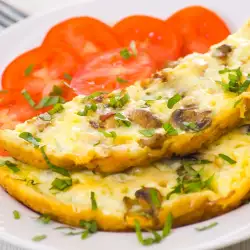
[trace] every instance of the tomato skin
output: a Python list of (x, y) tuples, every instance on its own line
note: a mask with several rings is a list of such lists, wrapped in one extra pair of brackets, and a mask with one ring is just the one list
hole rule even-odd
[[(135, 56), (132, 55), (129, 59), (123, 59), (120, 54), (121, 48), (110, 51), (101, 53), (95, 57), (90, 61), (82, 66), (82, 68), (75, 74), (71, 83), (71, 87), (74, 88), (77, 94), (90, 94), (96, 91), (105, 91), (110, 92), (115, 89), (124, 88), (132, 84), (137, 80), (141, 80), (149, 77), (155, 70), (155, 66), (153, 61), (148, 54), (143, 51), (138, 51), (138, 54)], [(124, 80), (127, 82), (122, 83), (117, 80), (119, 78)], [(132, 54), (132, 51), (129, 52)]]
[(123, 19), (114, 25), (116, 26), (112, 27), (120, 40), (120, 41), (124, 46), (128, 46), (134, 40), (138, 44), (140, 48), (144, 48), (147, 53), (154, 59), (159, 69), (164, 65), (166, 61), (171, 60), (177, 59), (180, 55), (182, 44), (182, 40), (180, 36), (172, 29), (167, 27), (163, 21), (159, 19), (147, 16), (139, 15), (133, 15), (135, 16), (130, 16)]
[(54, 47), (58, 47), (58, 42), (63, 43), (70, 47), (74, 51), (75, 55), (77, 55), (84, 60), (86, 55), (108, 50), (120, 47), (119, 43), (116, 38), (112, 30), (109, 26), (102, 22), (94, 18), (88, 17), (75, 17), (62, 22), (54, 26), (47, 34), (43, 42), (44, 46)]
[(166, 24), (168, 28), (172, 28), (179, 32), (183, 39), (184, 43), (182, 50), (183, 54), (181, 55), (184, 56), (190, 53), (197, 52), (204, 53), (208, 51), (211, 45), (215, 44), (221, 41), (227, 37), (230, 33), (229, 29), (223, 20), (214, 12), (208, 9), (201, 6), (191, 6), (182, 9), (178, 11), (171, 16), (166, 20)]

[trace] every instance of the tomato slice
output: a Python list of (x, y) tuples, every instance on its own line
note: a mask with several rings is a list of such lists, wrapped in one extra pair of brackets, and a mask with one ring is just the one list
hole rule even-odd
[(132, 84), (137, 80), (148, 78), (155, 70), (155, 66), (153, 61), (149, 55), (143, 51), (138, 51), (137, 56), (133, 55), (131, 50), (126, 50), (130, 54), (129, 58), (125, 59), (121, 56), (121, 51), (124, 49), (117, 49), (110, 51), (101, 53), (90, 61), (82, 66), (73, 78), (71, 83), (71, 87), (75, 90), (77, 94), (90, 94), (96, 91), (107, 91), (109, 92), (115, 89), (122, 88)]
[(44, 40), (43, 45), (51, 47), (58, 47), (58, 43), (63, 43), (70, 47), (74, 51), (76, 55), (84, 59), (86, 55), (103, 51), (116, 48), (120, 46), (112, 30), (109, 26), (102, 22), (96, 19), (89, 17), (78, 17), (69, 19), (56, 25), (49, 31)]
[(192, 6), (180, 10), (173, 14), (171, 17), (166, 20), (166, 26), (180, 32), (180, 34), (183, 38), (184, 42), (183, 51), (183, 55), (190, 53), (197, 52), (204, 53), (208, 51), (211, 45), (215, 44), (221, 41), (227, 37), (230, 33), (229, 29), (225, 23), (217, 14), (210, 10), (201, 6)]
[(150, 56), (154, 59), (159, 68), (163, 66), (169, 60), (174, 60), (178, 58), (180, 54), (182, 43), (181, 37), (171, 28), (167, 28), (165, 24), (162, 20), (152, 17), (139, 15), (130, 16), (123, 19), (119, 22), (115, 24), (113, 28), (118, 37), (123, 45), (128, 46), (133, 40), (137, 42), (141, 42), (140, 47), (145, 49)]

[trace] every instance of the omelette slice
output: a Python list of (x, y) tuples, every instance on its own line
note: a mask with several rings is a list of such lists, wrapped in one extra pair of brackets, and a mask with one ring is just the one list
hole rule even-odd
[(220, 44), (213, 46), (207, 54), (192, 54), (177, 62), (177, 66), (173, 68), (167, 68), (157, 73), (149, 80), (137, 83), (123, 90), (118, 90), (108, 94), (98, 92), (88, 96), (79, 96), (65, 104), (56, 104), (54, 108), (48, 112), (17, 126), (15, 130), (0, 130), (0, 146), (4, 147), (14, 158), (39, 168), (48, 168), (47, 159), (56, 166), (71, 169), (86, 168), (97, 171), (110, 173), (122, 171), (132, 166), (142, 166), (163, 157), (169, 158), (174, 155), (186, 155), (197, 151), (202, 145), (210, 143), (229, 130), (237, 125), (248, 109), (248, 89), (250, 81), (250, 41), (249, 37), (250, 31), (248, 22), (239, 32), (230, 36)]
[(42, 214), (46, 214), (59, 221), (69, 225), (78, 226), (84, 221), (96, 221), (99, 229), (107, 231), (125, 231), (134, 229), (135, 219), (139, 222), (142, 229), (162, 229), (166, 216), (171, 212), (173, 216), (174, 226), (180, 226), (204, 220), (227, 212), (239, 206), (243, 201), (249, 197), (250, 185), (250, 145), (249, 126), (243, 126), (226, 135), (198, 154), (180, 159), (160, 161), (146, 167), (137, 167), (130, 169), (123, 173), (118, 173), (110, 175), (97, 173), (87, 170), (71, 171), (68, 177), (61, 175), (50, 170), (38, 169), (16, 161), (12, 158), (1, 158), (0, 177), (0, 184), (11, 195), (32, 209)]

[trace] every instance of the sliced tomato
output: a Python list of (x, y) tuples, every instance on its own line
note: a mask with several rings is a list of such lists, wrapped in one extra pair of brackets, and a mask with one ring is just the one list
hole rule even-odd
[(99, 52), (104, 51), (111, 49), (118, 48), (119, 44), (112, 30), (109, 26), (102, 22), (96, 19), (89, 17), (78, 17), (76, 18), (69, 19), (56, 25), (49, 31), (44, 40), (43, 45), (51, 47), (58, 47), (58, 43), (63, 43), (70, 47), (75, 53), (84, 60), (86, 55)]
[(180, 36), (171, 28), (167, 28), (165, 24), (162, 20), (152, 17), (139, 15), (130, 16), (123, 19), (119, 22), (113, 27), (114, 30), (121, 42), (124, 46), (128, 46), (133, 40), (140, 43), (140, 47), (145, 49), (149, 55), (153, 58), (159, 67), (162, 67), (166, 61), (171, 60), (177, 59), (180, 55), (182, 45), (182, 41)]
[(223, 20), (214, 12), (208, 9), (201, 6), (191, 6), (178, 11), (166, 20), (167, 27), (178, 31), (183, 38), (184, 42), (183, 51), (183, 55), (194, 52), (198, 52), (203, 53), (208, 51), (210, 46), (221, 41), (227, 37), (230, 33), (229, 29)]
[(137, 80), (148, 78), (155, 70), (155, 66), (153, 61), (149, 55), (143, 51), (138, 51), (138, 54), (136, 56), (132, 55), (132, 50), (129, 51), (130, 57), (126, 59), (123, 58), (120, 53), (121, 53), (122, 49), (118, 49), (106, 52), (100, 54), (87, 63), (83, 65), (81, 69), (77, 72), (73, 79), (71, 83), (71, 87), (74, 88), (77, 94), (90, 94), (96, 91), (107, 91), (109, 92), (115, 89), (122, 88), (132, 84)]

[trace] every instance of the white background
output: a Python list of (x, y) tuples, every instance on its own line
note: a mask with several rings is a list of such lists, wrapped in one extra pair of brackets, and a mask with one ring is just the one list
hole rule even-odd
[[(6, 0), (6, 2), (8, 2), (21, 9), (27, 13), (29, 14), (33, 14), (42, 11), (50, 10), (59, 6), (65, 5), (76, 2), (82, 1), (84, 0)], [(249, 241), (227, 248), (223, 249), (226, 250), (249, 250), (250, 248), (250, 239)], [(0, 243), (0, 250), (22, 250), (19, 248), (17, 248), (5, 243), (1, 242)], [(116, 0), (119, 1), (123, 1), (121, 0)]]

